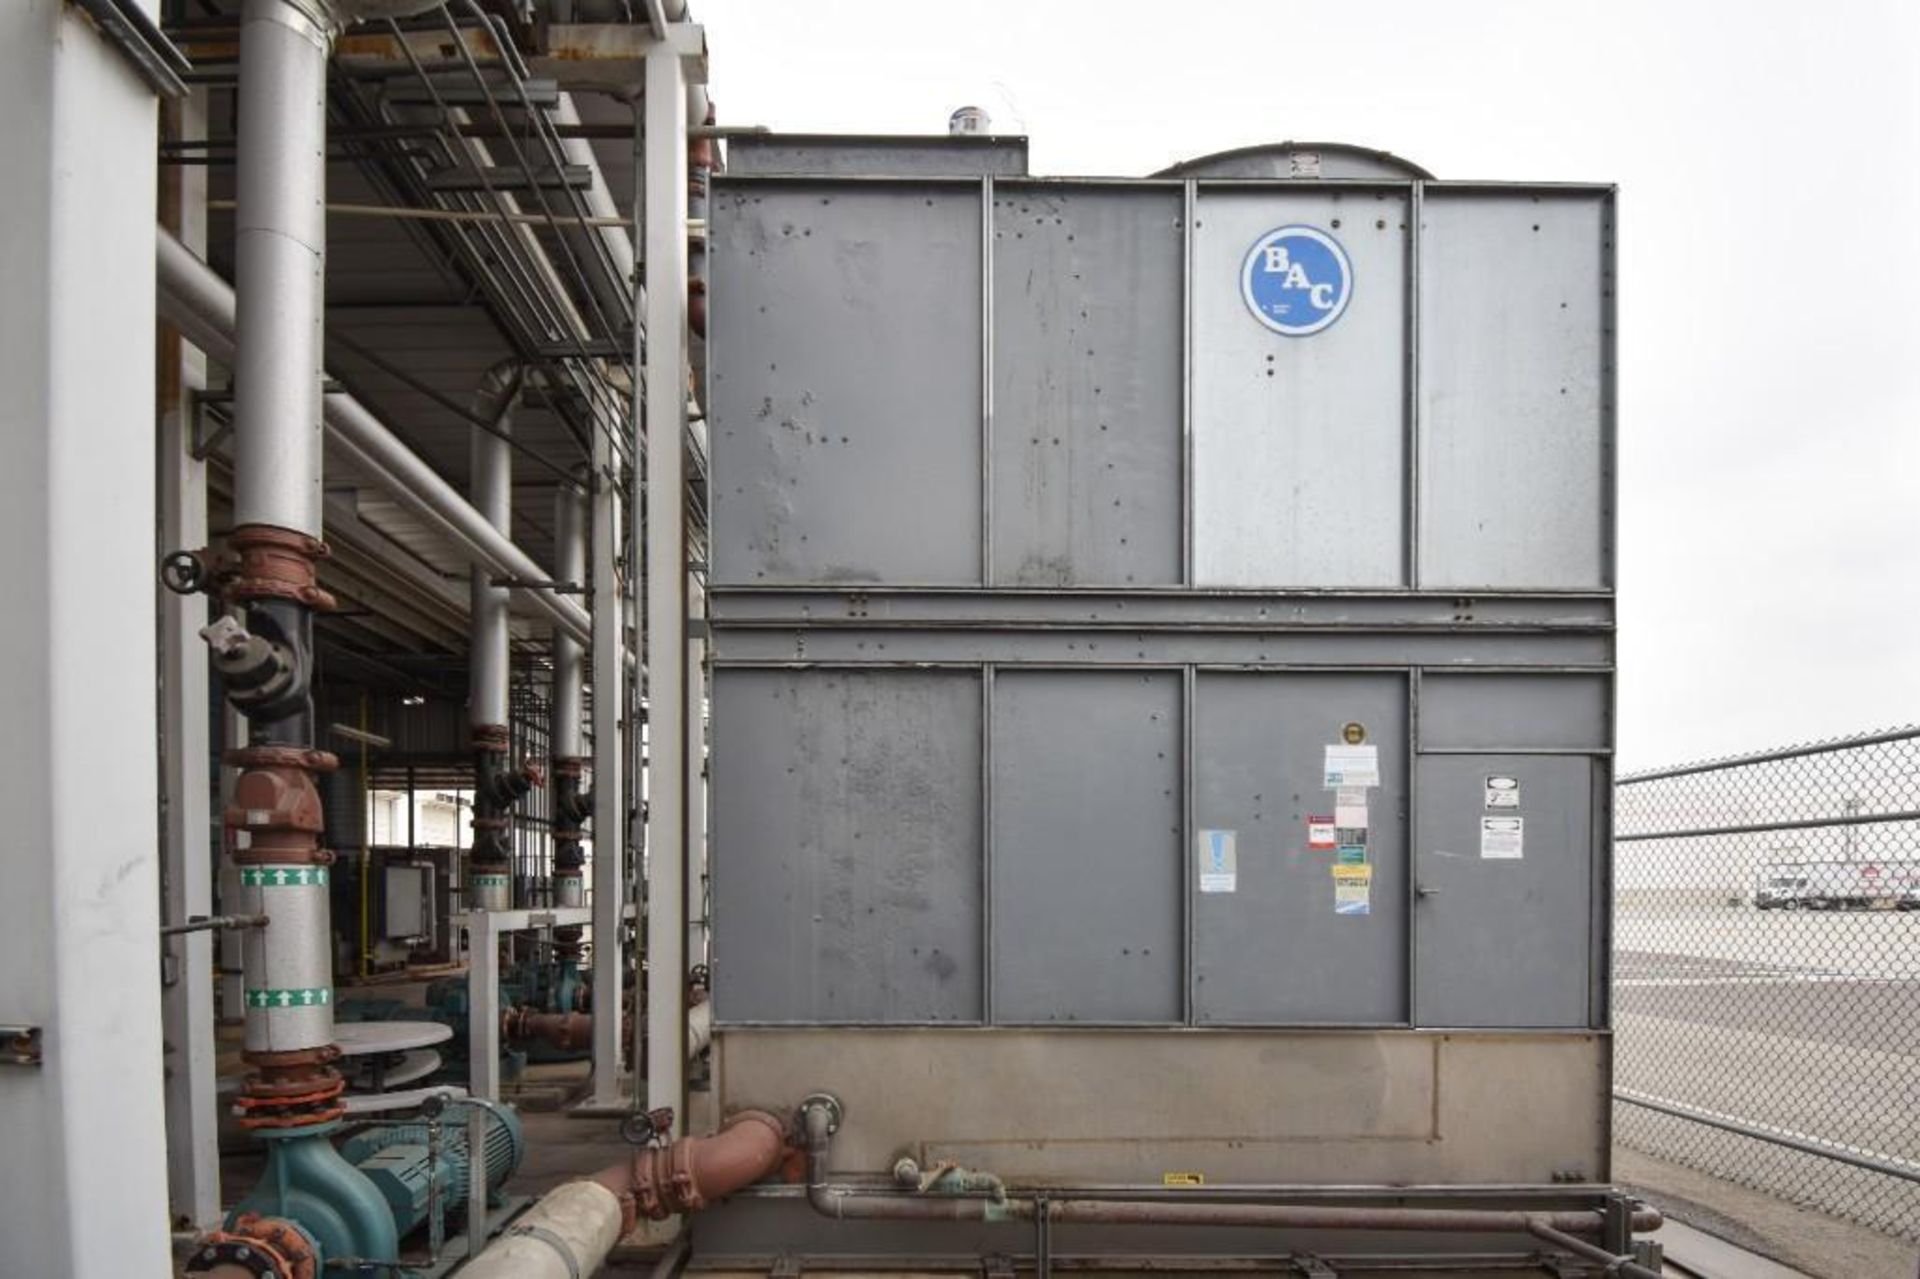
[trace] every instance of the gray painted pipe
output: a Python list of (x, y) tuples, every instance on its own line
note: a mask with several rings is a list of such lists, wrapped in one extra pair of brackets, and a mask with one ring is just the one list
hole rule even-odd
[(331, 33), (302, 8), (282, 0), (246, 0), (242, 14), (235, 239), (239, 340), (234, 362), (236, 400), (234, 518), (238, 525), (260, 524), (320, 536), (322, 492), (321, 388), (325, 229), (326, 78)]
[[(485, 377), (476, 398), (475, 415), (493, 421), (501, 434), (471, 428), (471, 489), (473, 506), (503, 538), (511, 535), (512, 448), (504, 433), (511, 430), (511, 397), (517, 396), (517, 373), (513, 364), (496, 365)], [(486, 572), (474, 571), (470, 582), (471, 648), (469, 670), (469, 723), (475, 726), (508, 724), (509, 609), (507, 588), (492, 585)]]
[[(323, 420), (334, 444), (389, 496), (438, 529), (478, 569), (524, 580), (546, 580), (546, 571), (501, 533), (354, 397), (338, 392), (323, 396)], [(160, 311), (190, 340), (222, 363), (233, 364), (236, 315), (234, 291), (221, 276), (164, 228), (156, 228)], [(592, 640), (588, 612), (567, 597), (533, 588), (521, 594), (560, 628), (584, 643)]]

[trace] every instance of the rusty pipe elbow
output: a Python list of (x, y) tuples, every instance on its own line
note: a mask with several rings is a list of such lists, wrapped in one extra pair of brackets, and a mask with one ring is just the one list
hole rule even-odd
[(790, 1146), (786, 1121), (763, 1110), (744, 1110), (729, 1117), (715, 1135), (682, 1137), (668, 1146), (643, 1148), (627, 1163), (603, 1170), (592, 1178), (619, 1197), (623, 1212), (623, 1234), (641, 1217), (657, 1220), (697, 1210), (775, 1172)]

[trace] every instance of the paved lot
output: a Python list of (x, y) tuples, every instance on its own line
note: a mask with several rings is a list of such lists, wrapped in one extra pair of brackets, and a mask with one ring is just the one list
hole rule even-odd
[[(1784, 1136), (1920, 1169), (1920, 915), (1884, 913), (1765, 913), (1726, 906), (1666, 912), (1622, 912), (1617, 922), (1615, 971), (1616, 1087), (1624, 1092), (1776, 1131)], [(1616, 1109), (1620, 1138), (1626, 1145), (1889, 1231), (1920, 1239), (1920, 1186), (1650, 1112), (1624, 1104)]]

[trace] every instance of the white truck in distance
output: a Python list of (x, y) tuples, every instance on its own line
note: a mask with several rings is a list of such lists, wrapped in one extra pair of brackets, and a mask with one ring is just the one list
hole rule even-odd
[(1834, 910), (1884, 908), (1920, 911), (1920, 862), (1860, 861), (1781, 862), (1765, 864), (1758, 875), (1752, 903), (1760, 910)]

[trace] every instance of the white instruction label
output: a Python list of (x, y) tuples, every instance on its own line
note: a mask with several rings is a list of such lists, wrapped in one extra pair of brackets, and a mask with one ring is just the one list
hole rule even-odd
[(1359, 786), (1343, 786), (1336, 789), (1336, 806), (1343, 807), (1365, 806), (1368, 802), (1367, 788)]
[(1520, 791), (1518, 778), (1512, 776), (1492, 775), (1485, 778), (1485, 794), (1484, 805), (1486, 809), (1520, 808)]
[(1371, 744), (1361, 745), (1330, 744), (1325, 747), (1325, 786), (1330, 788), (1351, 787), (1360, 788), (1372, 787), (1380, 785), (1377, 747)]
[(1236, 891), (1237, 875), (1236, 832), (1232, 830), (1199, 830), (1196, 850), (1199, 867), (1199, 890), (1203, 893), (1232, 893)]
[(1364, 829), (1368, 826), (1368, 810), (1365, 804), (1359, 805), (1341, 805), (1336, 807), (1335, 824), (1339, 828)]
[(1485, 817), (1481, 818), (1480, 856), (1485, 859), (1518, 859), (1523, 857), (1524, 846), (1523, 829), (1523, 817)]

